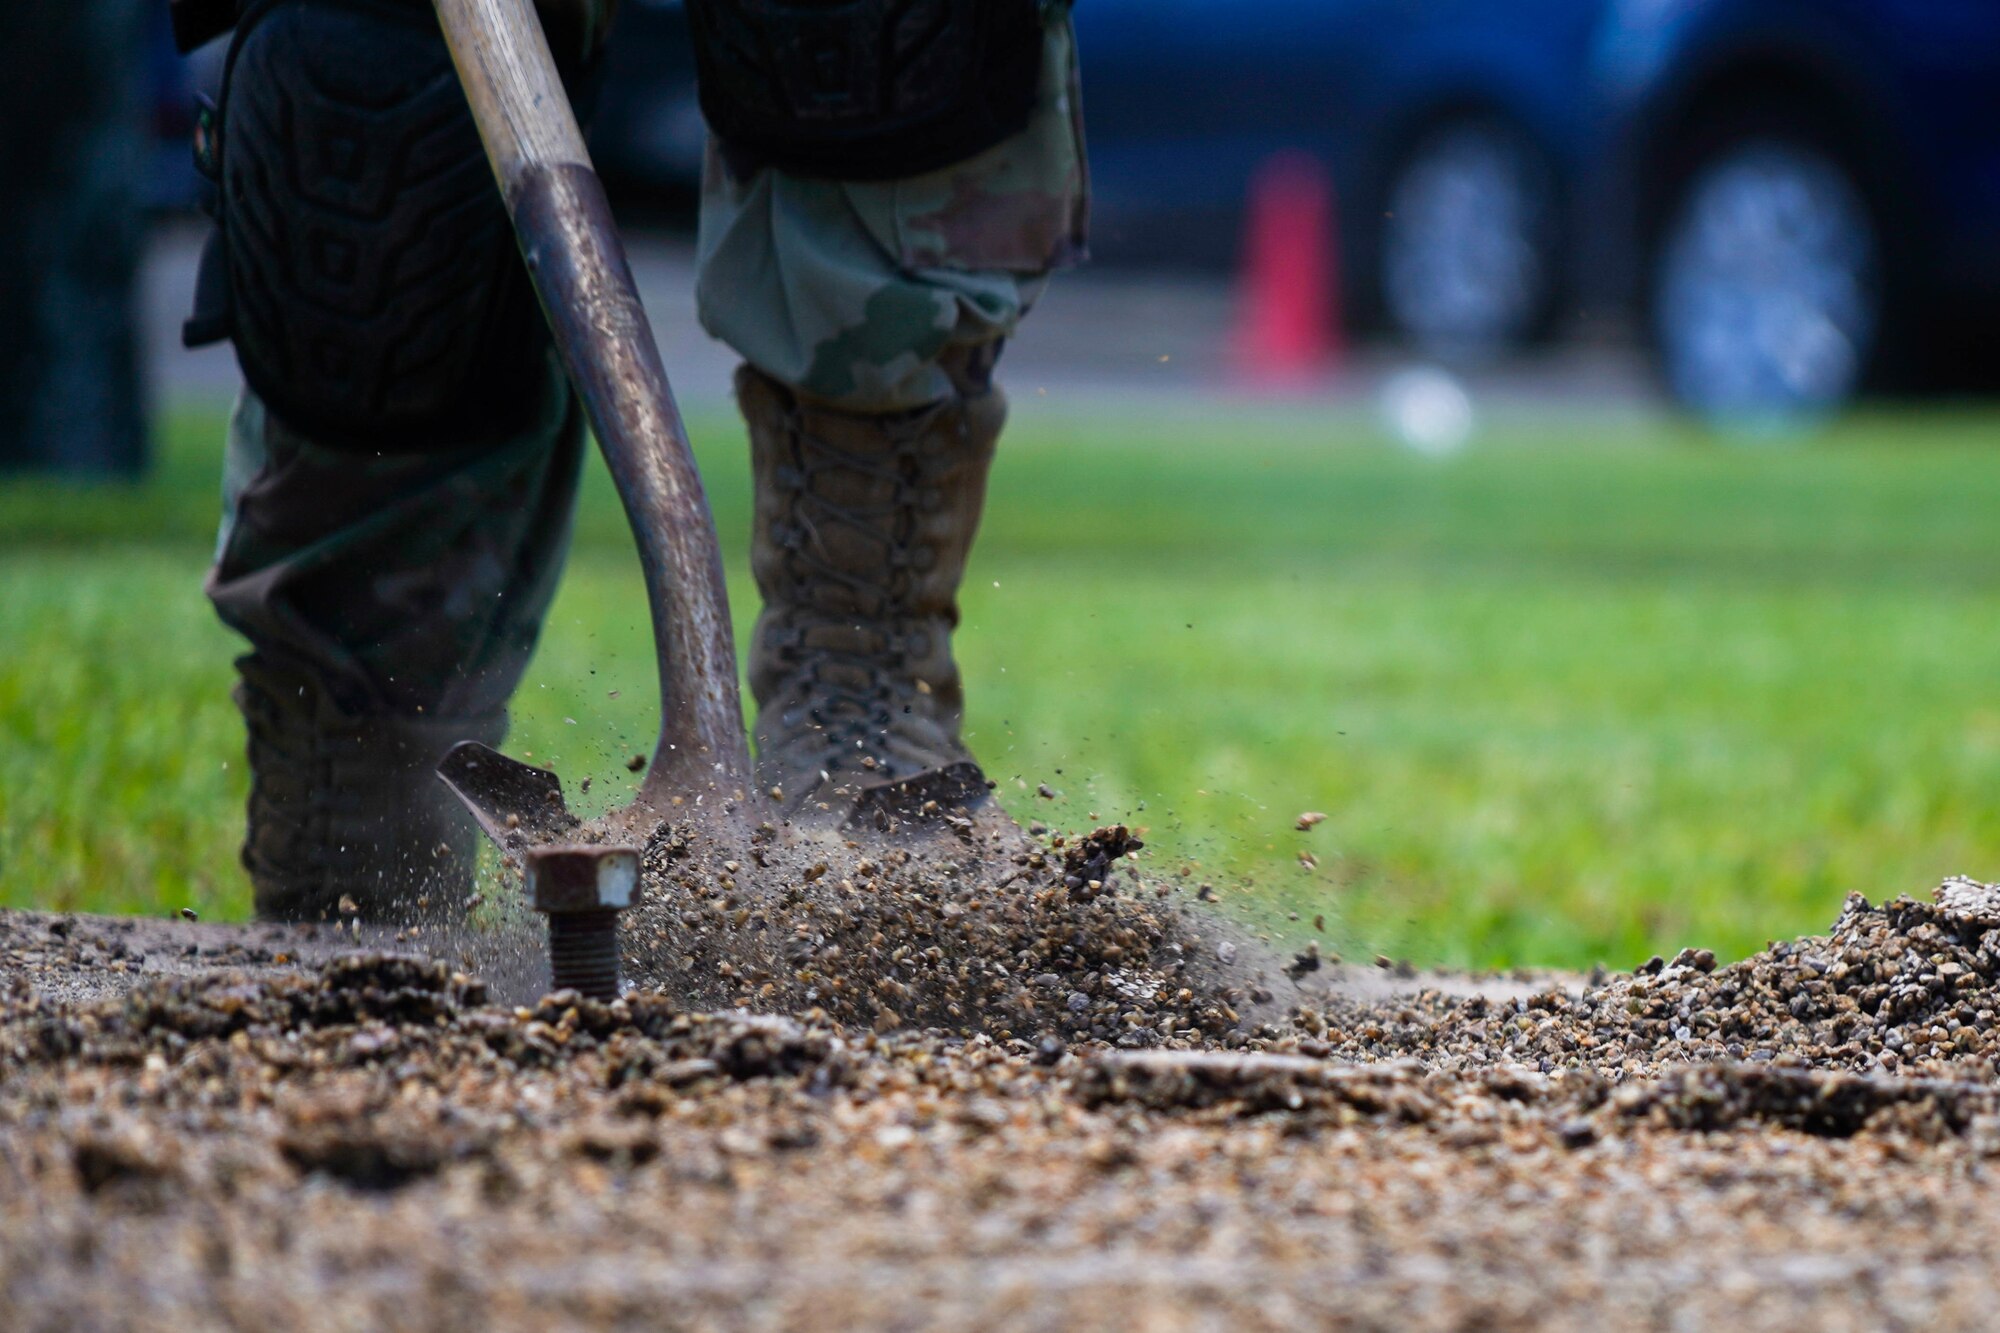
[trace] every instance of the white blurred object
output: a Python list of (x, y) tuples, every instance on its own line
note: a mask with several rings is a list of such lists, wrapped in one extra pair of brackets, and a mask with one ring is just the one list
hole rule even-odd
[(1426, 456), (1441, 457), (1456, 453), (1468, 443), (1477, 422), (1471, 398), (1456, 376), (1436, 367), (1421, 366), (1401, 370), (1387, 377), (1379, 393), (1379, 409), (1386, 428), (1404, 445)]

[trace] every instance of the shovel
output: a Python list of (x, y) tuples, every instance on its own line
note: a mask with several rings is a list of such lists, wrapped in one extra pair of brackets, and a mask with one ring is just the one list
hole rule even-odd
[[(589, 841), (637, 843), (668, 813), (723, 828), (741, 823), (756, 805), (718, 537), (692, 452), (607, 203), (531, 0), (435, 0), (435, 9), (561, 359), (604, 454), (637, 542), (654, 633), (662, 708), (660, 732), (646, 777), (632, 804), (599, 820)], [(502, 849), (578, 840), (579, 821), (568, 811), (558, 777), (469, 741), (449, 752), (438, 772)]]

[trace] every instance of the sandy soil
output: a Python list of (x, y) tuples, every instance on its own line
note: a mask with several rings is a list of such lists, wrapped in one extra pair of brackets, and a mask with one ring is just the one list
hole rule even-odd
[[(1831, 930), (1724, 968), (1694, 950), (1611, 978), (1512, 982), (1428, 976), (1219, 957), (1227, 937), (1192, 906), (1103, 857), (1073, 886), (1078, 860), (1053, 857), (1003, 889), (988, 866), (960, 867), (971, 888), (940, 890), (924, 866), (891, 867), (870, 882), (842, 864), (805, 931), (799, 903), (712, 908), (692, 898), (633, 930), (633, 968), (657, 967), (670, 933), (675, 969), (734, 957), (715, 924), (809, 943), (778, 950), (791, 976), (729, 985), (793, 1013), (698, 1012), (650, 991), (602, 1007), (561, 995), (518, 1006), (406, 937), (0, 914), (0, 1324), (10, 1328), (1105, 1328), (1947, 1327), (1991, 1324), (2000, 1243), (2000, 1079), (1993, 1034), (2000, 982), (2000, 893), (1957, 880), (1926, 901), (1848, 902)], [(828, 983), (894, 982), (914, 1013), (967, 998), (921, 964), (923, 939), (952, 940), (988, 1006), (943, 1023), (883, 1014), (893, 987), (856, 1004)], [(929, 894), (936, 908), (897, 939), (883, 926)], [(994, 986), (992, 964), (1031, 958)], [(952, 934), (965, 914), (996, 927)]]

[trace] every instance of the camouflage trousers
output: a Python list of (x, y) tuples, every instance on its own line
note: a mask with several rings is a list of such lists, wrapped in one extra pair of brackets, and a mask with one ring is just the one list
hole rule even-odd
[[(281, 421), (246, 389), (231, 420), (225, 468), (223, 524), (207, 590), (222, 619), (263, 650), (312, 671), (348, 713), (407, 712), (468, 717), (502, 707), (524, 673), (562, 565), (586, 432), (565, 383), (551, 360), (540, 410), (509, 436), (446, 452), (370, 455), (316, 441), (313, 421)], [(793, 387), (851, 410), (887, 412), (928, 407), (950, 391), (938, 360), (948, 349), (1008, 338), (1055, 270), (1080, 258), (1088, 207), (1075, 51), (1065, 3), (1045, 5), (1044, 71), (1033, 119), (1021, 133), (954, 167), (902, 180), (851, 184), (766, 171), (736, 180), (711, 145), (703, 184), (697, 262), (697, 302), (703, 325), (760, 370)]]

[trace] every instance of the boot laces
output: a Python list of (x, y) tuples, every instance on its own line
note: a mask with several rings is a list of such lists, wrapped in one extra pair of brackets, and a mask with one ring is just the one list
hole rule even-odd
[[(887, 730), (918, 690), (911, 659), (928, 646), (927, 632), (911, 607), (915, 578), (933, 565), (936, 553), (913, 537), (919, 514), (942, 503), (939, 490), (926, 479), (922, 443), (945, 404), (895, 418), (884, 425), (894, 448), (879, 455), (846, 451), (811, 433), (795, 407), (788, 413), (787, 432), (795, 444), (796, 464), (779, 467), (776, 478), (788, 497), (788, 520), (774, 536), (786, 555), (789, 611), (786, 631), (773, 650), (794, 675), (793, 695), (828, 742), (843, 748), (868, 742)], [(828, 551), (825, 533), (841, 525), (880, 545), (888, 557), (877, 566), (863, 569), (837, 560)], [(814, 483), (830, 473), (878, 482), (885, 498), (873, 503), (843, 502), (824, 494)], [(877, 639), (879, 648), (841, 648), (807, 643), (816, 630)]]

